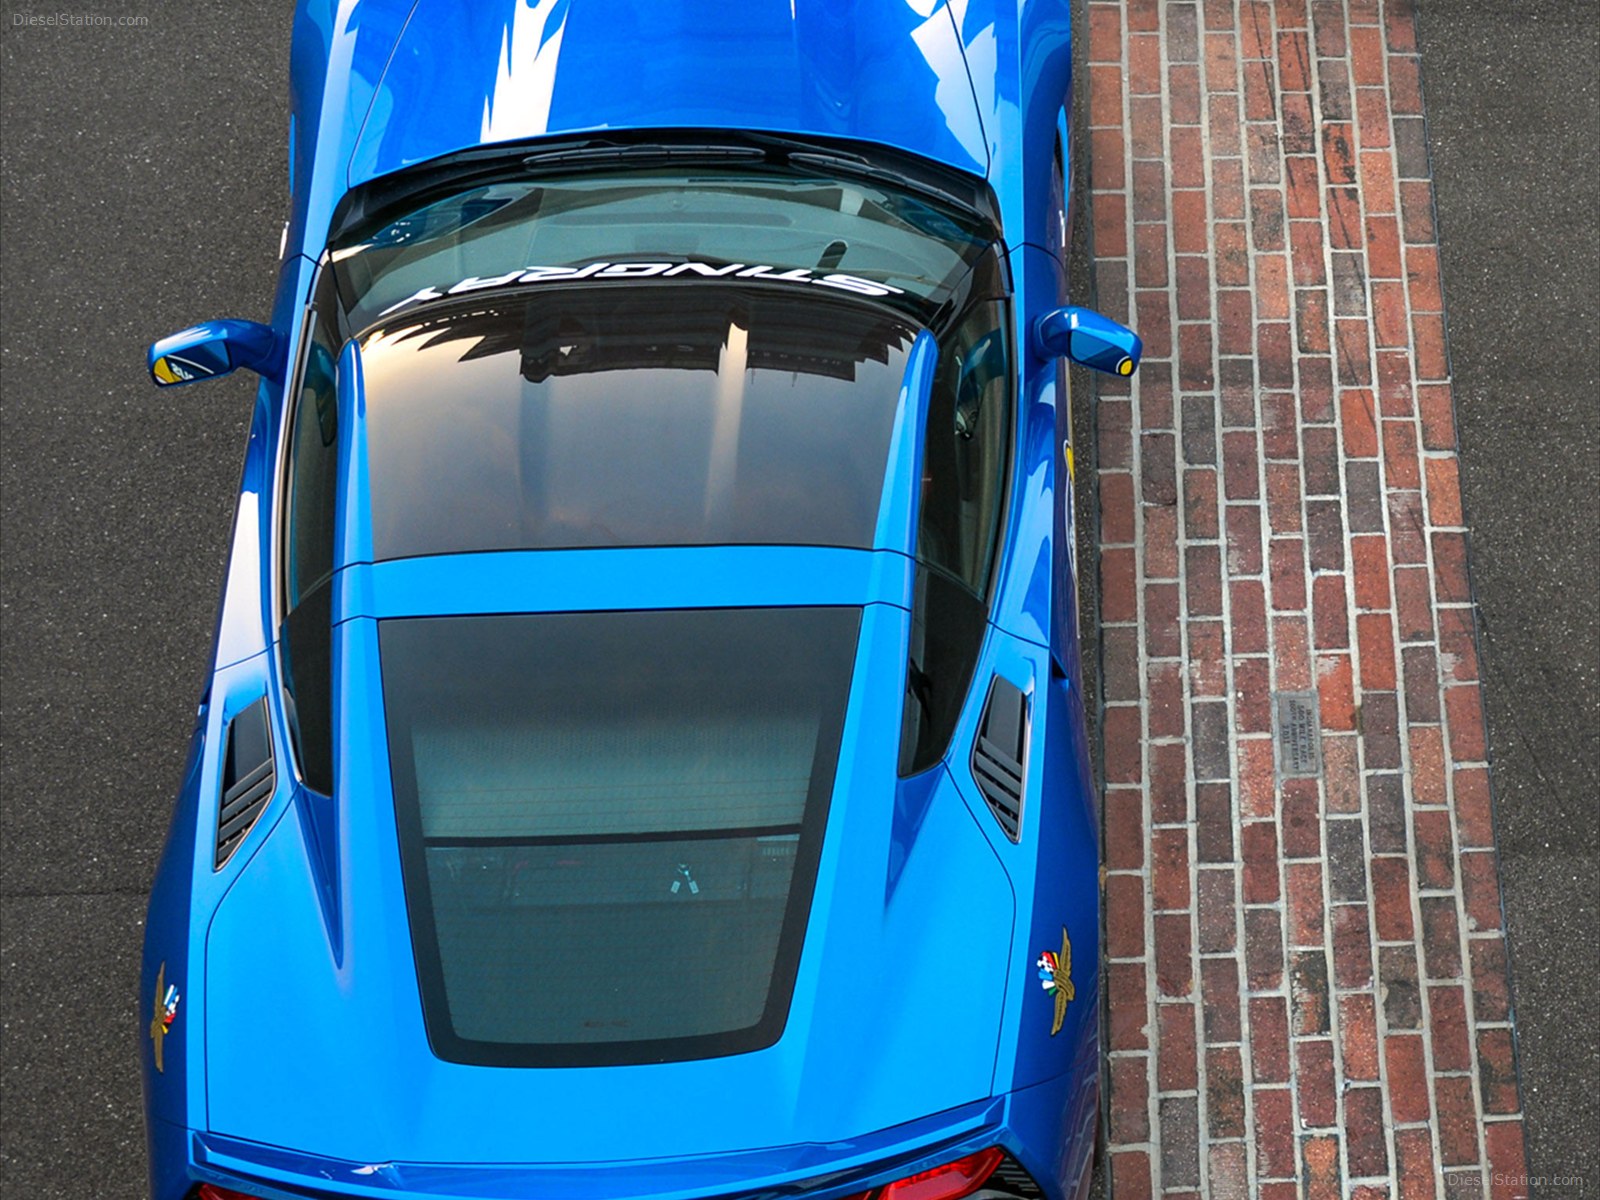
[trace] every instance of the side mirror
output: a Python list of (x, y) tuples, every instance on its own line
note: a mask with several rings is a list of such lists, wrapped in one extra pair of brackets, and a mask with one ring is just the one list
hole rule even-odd
[(147, 363), (152, 380), (160, 387), (176, 386), (225, 375), (240, 367), (249, 368), (270, 379), (281, 379), (285, 355), (283, 340), (271, 327), (256, 322), (234, 319), (223, 319), (197, 325), (159, 340), (149, 348)]
[(1142, 341), (1133, 331), (1091, 310), (1078, 307), (1069, 307), (1049, 312), (1036, 322), (1033, 329), (1034, 347), (1045, 358), (1065, 357), (1096, 370), (1120, 376), (1129, 376), (1137, 369), (1142, 352)]

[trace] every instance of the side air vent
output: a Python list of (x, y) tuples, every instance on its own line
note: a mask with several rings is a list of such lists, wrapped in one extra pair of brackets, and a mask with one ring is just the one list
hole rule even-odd
[(1002, 677), (996, 676), (991, 683), (972, 753), (971, 766), (973, 776), (989, 807), (1010, 840), (1019, 841), (1025, 770), (1027, 719), (1027, 701), (1022, 691)]
[(220, 869), (229, 859), (262, 812), (275, 787), (275, 764), (269, 727), (267, 702), (264, 697), (237, 714), (229, 724), (223, 758), (222, 788), (218, 815), (215, 868)]
[(1007, 1197), (1014, 1197), (1018, 1200), (1044, 1200), (1044, 1193), (1024, 1168), (1013, 1159), (1008, 1156), (995, 1171), (986, 1184), (985, 1194)]

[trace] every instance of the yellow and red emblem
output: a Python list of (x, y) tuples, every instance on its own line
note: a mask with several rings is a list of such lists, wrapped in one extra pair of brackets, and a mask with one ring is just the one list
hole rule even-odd
[(1075, 996), (1075, 990), (1071, 978), (1071, 945), (1067, 930), (1063, 925), (1061, 952), (1045, 951), (1037, 959), (1036, 964), (1043, 989), (1054, 997), (1054, 1016), (1051, 1031), (1052, 1037), (1058, 1034), (1063, 1025), (1068, 1005)]
[(164, 1040), (175, 1020), (180, 996), (175, 986), (167, 985), (165, 981), (165, 962), (159, 968), (155, 987), (153, 1011), (149, 1031), (153, 1044), (155, 1066), (158, 1072), (164, 1072), (163, 1049)]

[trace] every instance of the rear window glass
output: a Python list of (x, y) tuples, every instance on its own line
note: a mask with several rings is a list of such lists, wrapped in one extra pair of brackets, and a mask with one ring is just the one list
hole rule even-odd
[(362, 346), (375, 554), (379, 560), (466, 551), (659, 545), (784, 544), (871, 547), (897, 399), (915, 329), (901, 318), (864, 301), (702, 280), (694, 283), (645, 281), (632, 288), (592, 285), (496, 294), (467, 304), (429, 305), (365, 336)]
[(858, 608), (552, 614), (387, 620), (379, 624), (385, 712), (408, 902), (430, 1042), (448, 1060), (501, 1065), (599, 1065), (704, 1057), (755, 1050), (778, 1039), (786, 1020), (833, 781), (859, 621)]

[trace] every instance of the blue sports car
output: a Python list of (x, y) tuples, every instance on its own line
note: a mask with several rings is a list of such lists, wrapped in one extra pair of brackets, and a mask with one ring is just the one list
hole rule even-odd
[(152, 345), (150, 375), (167, 387), (248, 367), (260, 374), (212, 663), (149, 912), (140, 997), (152, 1195), (158, 1200), (322, 1197), (925, 1200), (1079, 1197), (1088, 1185), (1098, 1111), (1098, 838), (1075, 625), (1070, 428), (1063, 358), (1126, 376), (1141, 352), (1131, 331), (1065, 302), (1070, 31), (1066, 1), (576, 0), (305, 0), (294, 18), (290, 203), (271, 322), (210, 321)]

